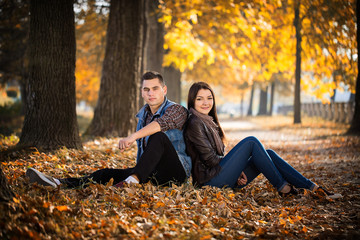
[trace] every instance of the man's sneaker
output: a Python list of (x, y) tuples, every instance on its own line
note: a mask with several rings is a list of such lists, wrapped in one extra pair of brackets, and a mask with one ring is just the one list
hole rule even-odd
[(55, 179), (40, 172), (33, 168), (29, 168), (26, 172), (26, 176), (30, 178), (30, 183), (38, 182), (37, 183), (44, 186), (51, 186), (55, 188), (59, 185), (55, 180)]
[(342, 195), (338, 193), (333, 193), (328, 191), (328, 190), (321, 186), (320, 185), (316, 191), (317, 192), (321, 192), (325, 193), (326, 197), (330, 198), (331, 199), (335, 199), (342, 198)]

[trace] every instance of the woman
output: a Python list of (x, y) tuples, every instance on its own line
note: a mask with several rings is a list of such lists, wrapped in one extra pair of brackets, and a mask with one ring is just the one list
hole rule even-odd
[(272, 150), (265, 150), (263, 146), (256, 137), (248, 137), (239, 142), (228, 154), (224, 156), (224, 140), (225, 136), (217, 117), (214, 92), (206, 82), (197, 82), (192, 85), (189, 91), (188, 100), (188, 107), (190, 114), (185, 132), (185, 139), (187, 151), (193, 162), (192, 176), (195, 185), (200, 186), (207, 185), (221, 187), (241, 188), (247, 185), (262, 172), (270, 182), (278, 191), (281, 196), (284, 196), (292, 194), (296, 195), (298, 192), (296, 188), (304, 188), (314, 191), (321, 188), (330, 198), (336, 196), (314, 183), (303, 176)]

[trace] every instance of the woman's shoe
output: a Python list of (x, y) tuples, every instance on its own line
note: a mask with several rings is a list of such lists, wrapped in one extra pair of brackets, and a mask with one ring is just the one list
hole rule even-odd
[(280, 192), (278, 192), (281, 197), (286, 197), (292, 195), (298, 195), (299, 191), (294, 187), (295, 186), (289, 185), (290, 187), (290, 191), (286, 193)]
[(342, 195), (338, 193), (333, 193), (328, 191), (328, 190), (321, 186), (320, 186), (314, 191), (316, 192), (320, 193), (319, 192), (325, 193), (326, 197), (330, 198), (331, 199), (335, 199), (342, 198)]

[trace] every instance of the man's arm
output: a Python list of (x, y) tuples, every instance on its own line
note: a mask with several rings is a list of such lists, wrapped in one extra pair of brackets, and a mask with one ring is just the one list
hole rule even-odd
[(164, 115), (154, 120), (158, 122), (162, 131), (164, 132), (171, 129), (177, 129), (182, 130), (184, 125), (187, 120), (188, 116), (188, 113), (186, 109), (182, 106), (178, 104), (175, 104), (171, 106), (165, 111)]
[(145, 137), (153, 134), (162, 130), (158, 122), (154, 121), (134, 133), (127, 137), (119, 141), (119, 149), (122, 151), (131, 146), (131, 144), (137, 140), (137, 139)]
[(160, 131), (164, 132), (171, 129), (182, 129), (187, 119), (188, 113), (185, 108), (178, 104), (175, 104), (167, 108), (163, 116), (157, 118), (149, 124), (144, 127), (136, 132), (125, 138), (120, 140), (119, 145), (120, 150), (122, 151), (127, 148), (131, 146), (132, 143), (138, 139), (148, 136)]

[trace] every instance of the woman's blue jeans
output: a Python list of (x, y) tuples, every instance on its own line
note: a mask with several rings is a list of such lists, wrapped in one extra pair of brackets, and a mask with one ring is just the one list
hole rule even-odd
[[(281, 191), (283, 187), (289, 183), (290, 184), (297, 188), (312, 189), (315, 185), (314, 183), (306, 178), (295, 169), (272, 150), (266, 150), (259, 140), (255, 137), (251, 136), (240, 141), (220, 162), (221, 170), (218, 175), (205, 184), (218, 187), (244, 187), (248, 184), (261, 173), (263, 174), (278, 191)], [(247, 178), (247, 184), (242, 186), (237, 185), (237, 180), (243, 170)]]

